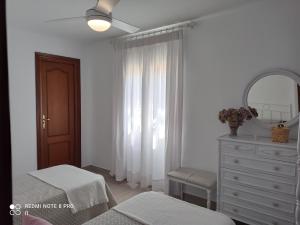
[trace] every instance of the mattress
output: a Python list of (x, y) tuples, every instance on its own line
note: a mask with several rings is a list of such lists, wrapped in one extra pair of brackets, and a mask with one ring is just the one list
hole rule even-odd
[(146, 192), (138, 195), (121, 203), (105, 213), (83, 224), (84, 225), (147, 225), (164, 225), (180, 225), (186, 224), (193, 225), (234, 225), (234, 222), (226, 215), (182, 201), (160, 193), (150, 192)]
[(143, 224), (124, 215), (112, 209), (99, 216), (98, 216), (87, 222), (82, 225), (143, 225)]
[[(86, 210), (80, 211), (74, 214), (72, 213), (70, 208), (68, 208), (68, 201), (65, 192), (40, 180), (29, 175), (24, 175), (13, 181), (13, 204), (19, 204), (21, 207), (21, 212), (30, 214), (36, 216), (38, 216), (45, 219), (54, 225), (79, 225), (105, 212), (110, 208), (117, 204), (108, 186), (106, 184), (106, 191), (108, 196), (109, 202), (104, 204), (100, 204), (90, 208)], [(21, 216), (15, 215), (13, 218), (13, 225), (21, 225)], [(61, 208), (57, 207), (61, 206)]]
[[(120, 213), (113, 209), (110, 209), (110, 210), (106, 212), (101, 215), (96, 217), (85, 223), (82, 225), (146, 225), (139, 222), (121, 213)], [(195, 225), (202, 224), (200, 223), (195, 223)]]

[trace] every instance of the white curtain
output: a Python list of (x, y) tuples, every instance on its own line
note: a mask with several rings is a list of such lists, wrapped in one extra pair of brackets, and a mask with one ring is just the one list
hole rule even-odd
[(166, 177), (167, 172), (180, 166), (181, 158), (182, 89), (182, 30), (160, 35), (136, 40), (115, 42), (114, 102), (113, 115), (113, 166), (111, 172), (115, 176), (118, 181), (126, 179), (133, 188), (139, 185), (143, 188), (151, 186), (153, 190), (168, 190), (168, 183)]

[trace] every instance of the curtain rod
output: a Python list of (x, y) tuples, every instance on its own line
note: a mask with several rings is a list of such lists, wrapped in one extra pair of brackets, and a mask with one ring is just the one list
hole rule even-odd
[(126, 39), (137, 38), (143, 36), (150, 35), (154, 35), (155, 33), (166, 32), (170, 31), (175, 30), (186, 28), (193, 28), (197, 25), (197, 21), (199, 20), (188, 20), (190, 21), (186, 21), (169, 25), (164, 26), (148, 30), (141, 31), (136, 33), (124, 35), (116, 38), (113, 40), (119, 40)]

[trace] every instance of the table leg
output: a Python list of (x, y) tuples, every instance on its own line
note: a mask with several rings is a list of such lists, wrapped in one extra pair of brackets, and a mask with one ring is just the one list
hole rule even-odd
[(181, 183), (179, 184), (180, 188), (180, 199), (183, 200), (183, 184)]
[(207, 189), (207, 208), (210, 209), (211, 207), (211, 191)]

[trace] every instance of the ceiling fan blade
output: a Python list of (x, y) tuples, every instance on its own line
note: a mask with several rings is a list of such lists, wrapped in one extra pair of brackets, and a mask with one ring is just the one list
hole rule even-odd
[(112, 20), (112, 26), (124, 31), (128, 32), (129, 33), (134, 33), (140, 30), (140, 28), (138, 28), (129, 24), (126, 23), (122, 21), (118, 20), (114, 18)]
[(65, 22), (77, 20), (81, 19), (85, 19), (87, 17), (83, 16), (79, 16), (81, 17), (76, 17), (62, 18), (49, 20), (45, 21), (46, 23), (59, 22)]
[(103, 12), (108, 14), (112, 12), (113, 7), (118, 4), (120, 0), (98, 0), (97, 7), (97, 9)]

